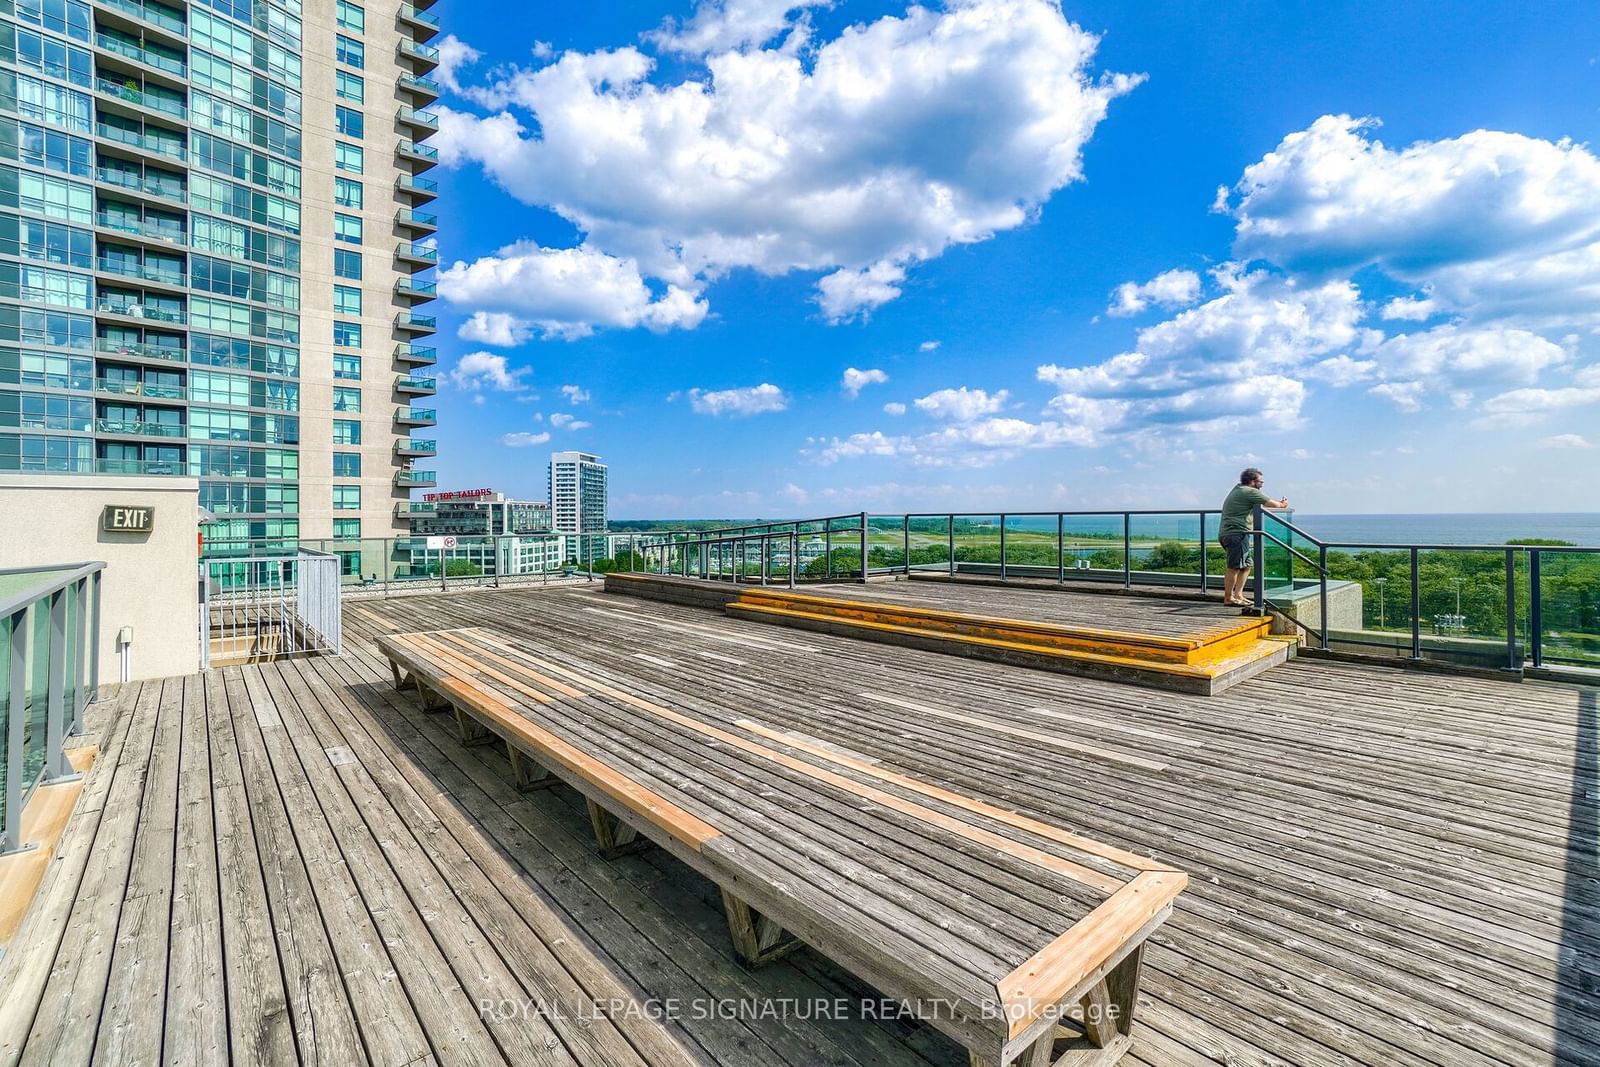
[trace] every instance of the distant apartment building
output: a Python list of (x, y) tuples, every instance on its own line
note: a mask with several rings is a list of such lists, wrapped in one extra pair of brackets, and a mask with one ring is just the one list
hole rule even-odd
[(413, 464), (435, 453), (434, 441), (411, 438), (412, 428), (432, 425), (433, 317), (421, 311), (435, 285), (417, 273), (436, 266), (434, 201), (437, 151), (423, 143), (439, 122), (426, 108), (441, 91), (427, 76), (440, 62), (429, 1), (348, 0), (173, 3), (139, 0), (13, 0), (0, 10), (0, 370), (0, 472), (188, 474), (199, 478), (200, 505), (218, 520), (207, 527), (207, 546), (247, 541), (292, 545), (297, 539), (392, 537), (407, 531), (409, 491), (435, 480)]
[(551, 509), (547, 501), (517, 501), (491, 489), (475, 489), (424, 494), (421, 500), (412, 502), (409, 510), (411, 531), (414, 536), (454, 535), (460, 537), (489, 537), (511, 535), (549, 534), (552, 530)]
[(608, 553), (605, 536), (608, 520), (608, 468), (596, 455), (575, 451), (561, 451), (552, 453), (549, 470), (549, 493), (552, 529), (568, 537), (569, 560), (580, 563), (605, 558)]

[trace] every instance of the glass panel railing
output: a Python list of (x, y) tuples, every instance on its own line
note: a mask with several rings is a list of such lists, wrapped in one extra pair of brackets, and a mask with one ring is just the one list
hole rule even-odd
[[(1356, 652), (1409, 658), (1412, 648), (1411, 571), (1409, 550), (1373, 546), (1331, 547), (1327, 555), (1328, 625), (1330, 646)], [(1306, 617), (1312, 625), (1319, 625), (1320, 603), (1312, 603), (1305, 610), (1315, 609), (1317, 618)], [(1301, 606), (1296, 600), (1293, 613), (1298, 614)]]
[(1005, 533), (1003, 554), (1005, 566), (1004, 573), (1009, 578), (1045, 578), (1053, 580), (1057, 577), (1057, 523), (1055, 514), (1047, 515), (1009, 515), (1004, 517), (1002, 525)]
[(1117, 514), (1079, 514), (1067, 513), (1061, 516), (1066, 575), (1068, 579), (1079, 578), (1120, 582), (1124, 580), (1125, 540), (1129, 532), (1126, 527), (1127, 516)]
[(1218, 523), (1213, 519), (1202, 529), (1201, 513), (1130, 514), (1129, 540), (1132, 580), (1138, 584), (1200, 588), (1202, 572), (1208, 577), (1220, 579), (1221, 570), (1212, 568), (1210, 559), (1204, 555), (1208, 540), (1215, 542)]
[(954, 527), (954, 552), (957, 573), (971, 575), (998, 575), (1000, 568), (1000, 531), (1001, 519), (999, 515), (957, 514), (952, 516)]
[(949, 516), (914, 516), (909, 519), (909, 528), (911, 547), (911, 569), (938, 572), (947, 572), (952, 558), (949, 537), (951, 521)]
[(1600, 551), (1583, 552), (1540, 547), (1538, 554), (1540, 618), (1538, 660), (1541, 666), (1570, 666), (1600, 669)]
[(900, 515), (873, 515), (868, 517), (868, 540), (869, 568), (872, 573), (890, 572), (904, 569), (905, 562), (904, 542), (906, 527), (905, 517)]

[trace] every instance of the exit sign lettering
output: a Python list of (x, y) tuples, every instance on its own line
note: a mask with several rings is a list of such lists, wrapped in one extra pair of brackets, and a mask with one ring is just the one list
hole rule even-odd
[(101, 527), (104, 532), (149, 533), (153, 527), (153, 507), (141, 506), (106, 505), (102, 513)]

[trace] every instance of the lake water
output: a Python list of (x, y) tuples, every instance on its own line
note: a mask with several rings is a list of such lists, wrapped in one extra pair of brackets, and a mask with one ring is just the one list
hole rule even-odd
[(1514, 538), (1538, 537), (1563, 540), (1582, 545), (1600, 545), (1600, 513), (1497, 513), (1355, 515), (1318, 515), (1296, 512), (1291, 520), (1299, 527), (1320, 540), (1497, 545)]

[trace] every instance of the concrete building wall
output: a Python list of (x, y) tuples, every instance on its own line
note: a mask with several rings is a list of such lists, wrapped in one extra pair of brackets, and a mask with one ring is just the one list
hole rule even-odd
[[(0, 567), (48, 566), (104, 560), (107, 566), (102, 579), (100, 674), (102, 683), (118, 680), (117, 634), (122, 626), (132, 626), (131, 677), (139, 679), (185, 674), (199, 670), (198, 613), (198, 479), (189, 477), (16, 474), (0, 474)], [(111, 504), (154, 508), (153, 528), (147, 533), (111, 533), (100, 530), (103, 508)]]

